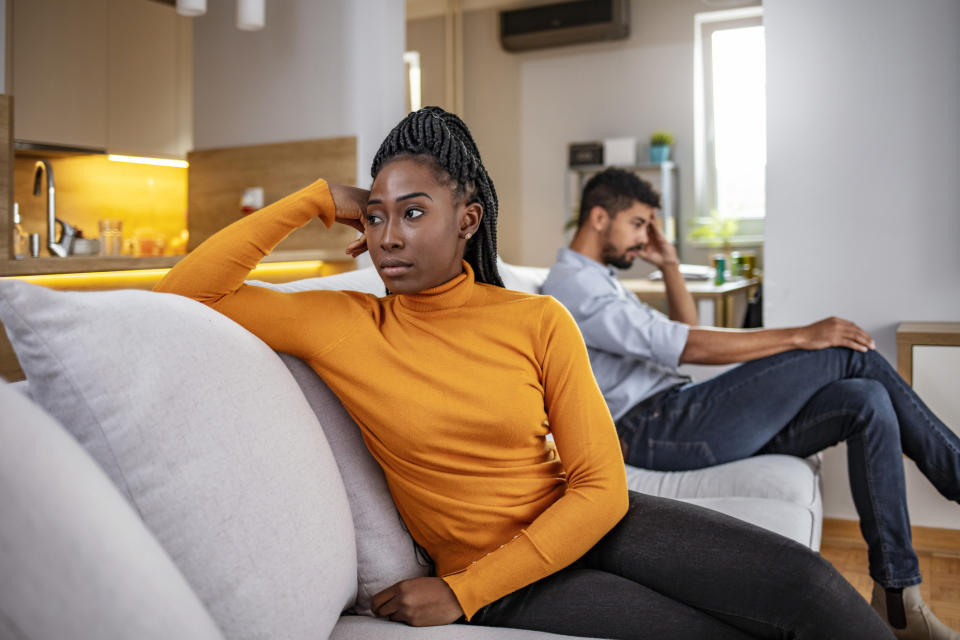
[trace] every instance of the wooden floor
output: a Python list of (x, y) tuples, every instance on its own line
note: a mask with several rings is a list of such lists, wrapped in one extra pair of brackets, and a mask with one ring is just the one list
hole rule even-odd
[[(923, 582), (920, 587), (922, 597), (937, 617), (953, 629), (960, 629), (960, 531), (914, 527), (914, 545), (918, 556)], [(820, 553), (836, 567), (853, 586), (869, 601), (874, 583), (869, 575), (866, 546), (854, 522), (825, 519)]]

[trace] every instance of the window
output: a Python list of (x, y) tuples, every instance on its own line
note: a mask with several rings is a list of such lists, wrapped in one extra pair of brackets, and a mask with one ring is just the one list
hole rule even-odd
[(406, 94), (408, 111), (416, 111), (420, 109), (422, 105), (421, 96), (421, 72), (420, 53), (416, 51), (408, 51), (403, 54), (403, 59), (406, 70)]
[(762, 220), (765, 214), (766, 124), (765, 59), (764, 31), (759, 6), (746, 9), (696, 14), (695, 63), (695, 166), (698, 214), (703, 217), (740, 220), (738, 236), (762, 235)]

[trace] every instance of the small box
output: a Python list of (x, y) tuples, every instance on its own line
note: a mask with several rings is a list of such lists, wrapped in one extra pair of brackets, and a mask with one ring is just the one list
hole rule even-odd
[(602, 142), (585, 142), (583, 143), (573, 143), (569, 144), (569, 158), (568, 163), (571, 168), (587, 166), (596, 166), (604, 164), (604, 148)]
[(631, 166), (636, 164), (637, 152), (637, 139), (634, 137), (623, 137), (621, 138), (614, 138), (604, 139), (603, 144), (603, 164), (610, 166)]

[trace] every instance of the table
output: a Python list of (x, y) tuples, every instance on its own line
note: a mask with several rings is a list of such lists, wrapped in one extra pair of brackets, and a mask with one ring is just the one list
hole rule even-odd
[[(897, 352), (897, 363), (898, 371), (908, 384), (914, 385), (915, 354), (917, 347), (960, 347), (960, 322), (902, 322), (898, 327), (896, 332)], [(951, 386), (956, 384), (957, 379), (960, 375), (960, 368), (949, 371), (944, 371), (941, 378), (948, 381)]]
[[(696, 304), (701, 325), (711, 325), (720, 327), (735, 328), (742, 327), (747, 302), (761, 283), (760, 278), (740, 278), (715, 286), (712, 281), (686, 281), (686, 285)], [(665, 308), (666, 294), (664, 281), (644, 279), (622, 279), (622, 284), (642, 301), (655, 307)]]

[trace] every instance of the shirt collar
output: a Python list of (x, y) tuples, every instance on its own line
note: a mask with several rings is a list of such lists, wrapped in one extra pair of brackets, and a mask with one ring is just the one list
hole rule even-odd
[(411, 310), (420, 312), (437, 311), (456, 308), (466, 305), (473, 293), (475, 284), (474, 273), (468, 262), (462, 261), (463, 271), (452, 279), (435, 287), (412, 294), (399, 294), (397, 298), (399, 303), (404, 307)]
[(568, 248), (559, 248), (556, 261), (574, 266), (592, 269), (600, 271), (612, 280), (617, 281), (616, 270), (612, 267), (603, 264), (578, 252)]

